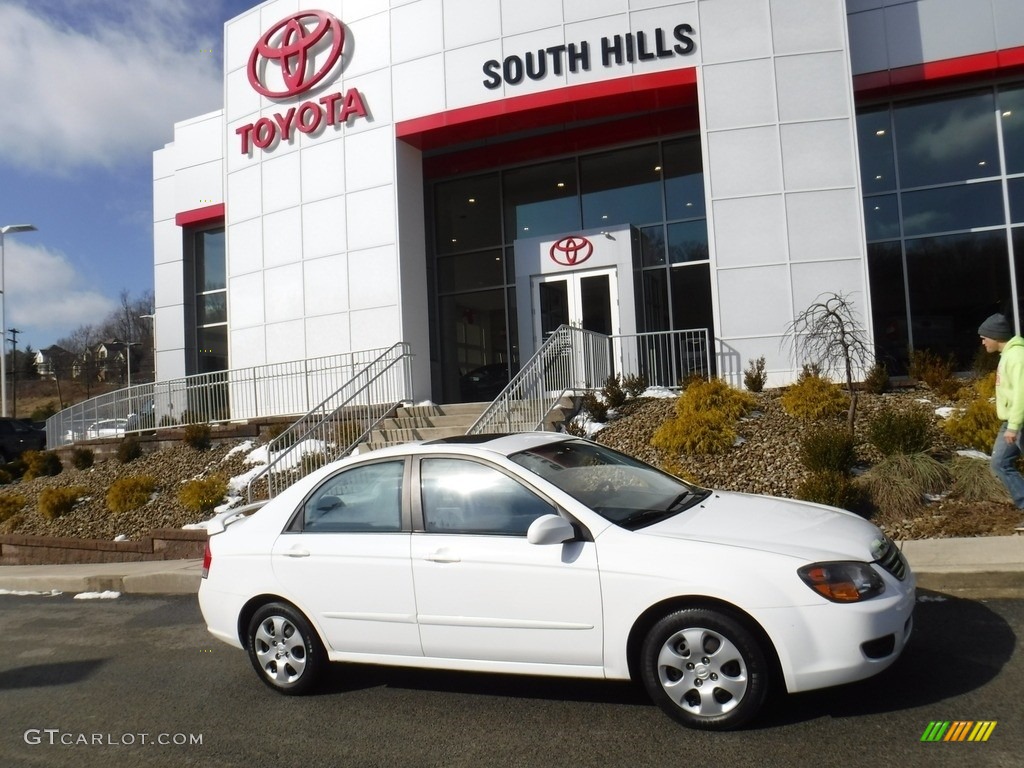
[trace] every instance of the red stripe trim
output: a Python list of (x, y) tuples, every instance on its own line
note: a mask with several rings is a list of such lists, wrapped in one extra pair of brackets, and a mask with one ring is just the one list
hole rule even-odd
[(663, 109), (696, 103), (696, 68), (685, 68), (564, 87), (542, 92), (492, 101), (397, 123), (396, 136), (421, 149), (431, 149), (553, 125)]
[(952, 82), (980, 80), (997, 75), (1014, 75), (1024, 71), (1024, 46), (931, 62), (888, 70), (866, 73), (854, 76), (853, 83), (857, 97), (868, 97), (893, 95), (925, 85), (936, 85)]
[(180, 212), (175, 217), (175, 222), (177, 226), (183, 227), (209, 224), (225, 220), (225, 203), (217, 204)]

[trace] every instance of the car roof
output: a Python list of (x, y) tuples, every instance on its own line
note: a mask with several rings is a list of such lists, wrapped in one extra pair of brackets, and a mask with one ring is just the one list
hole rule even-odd
[[(499, 433), (472, 435), (463, 435), (382, 448), (372, 452), (374, 456), (405, 454), (412, 452), (427, 453), (439, 453), (451, 449), (457, 449), (465, 447), (483, 450), (506, 456), (542, 445), (575, 439), (573, 436), (562, 433), (535, 431), (516, 433)], [(360, 454), (366, 456), (372, 454)]]

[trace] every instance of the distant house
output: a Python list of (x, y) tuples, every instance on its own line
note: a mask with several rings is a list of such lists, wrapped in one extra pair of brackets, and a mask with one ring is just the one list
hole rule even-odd
[(92, 357), (96, 378), (101, 381), (108, 381), (122, 376), (127, 368), (127, 355), (128, 345), (118, 339), (112, 339), (98, 343), (92, 351)]
[(66, 371), (72, 355), (69, 351), (57, 345), (52, 345), (48, 348), (39, 350), (35, 354), (33, 364), (40, 379), (55, 379), (58, 373)]

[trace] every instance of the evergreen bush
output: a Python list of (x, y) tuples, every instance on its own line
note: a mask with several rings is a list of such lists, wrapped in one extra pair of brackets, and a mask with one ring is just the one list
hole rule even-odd
[(618, 375), (610, 375), (606, 380), (601, 390), (605, 404), (610, 409), (618, 408), (626, 402), (626, 394), (621, 385)]
[(21, 512), (27, 502), (26, 498), (20, 494), (5, 494), (0, 496), (0, 522), (6, 521)]
[(850, 510), (858, 504), (859, 494), (846, 473), (832, 470), (821, 470), (813, 472), (797, 486), (795, 493), (796, 498), (806, 501)]
[(76, 469), (83, 470), (87, 469), (93, 466), (95, 458), (94, 451), (88, 448), (73, 448), (71, 456), (71, 463)]
[(187, 445), (198, 451), (204, 451), (209, 449), (211, 445), (211, 427), (207, 424), (191, 424), (185, 427), (183, 441)]
[(854, 439), (846, 430), (820, 428), (807, 433), (801, 440), (801, 457), (803, 466), (812, 473), (827, 472), (848, 473), (855, 463), (856, 455)]
[(21, 457), (25, 465), (23, 480), (32, 480), (39, 477), (55, 476), (61, 473), (63, 466), (58, 455), (52, 451), (25, 451)]
[(767, 381), (766, 364), (766, 359), (763, 355), (755, 360), (750, 358), (747, 369), (744, 372), (744, 385), (748, 391), (756, 393), (762, 392)]
[(849, 399), (839, 386), (818, 376), (808, 375), (802, 377), (782, 394), (781, 403), (786, 413), (801, 421), (810, 422), (834, 419), (842, 415), (849, 405)]
[(214, 475), (209, 477), (193, 480), (183, 485), (179, 492), (179, 500), (185, 508), (197, 513), (203, 514), (213, 511), (224, 499), (227, 494), (229, 487), (227, 480), (223, 477), (218, 475)]
[(79, 486), (57, 488), (46, 488), (39, 495), (37, 504), (39, 513), (47, 520), (52, 520), (70, 513), (78, 501), (87, 494), (87, 489)]
[(922, 453), (930, 449), (932, 444), (932, 416), (920, 407), (907, 410), (898, 410), (887, 408), (879, 412), (870, 422), (868, 431), (870, 443), (885, 455)]
[(124, 513), (140, 507), (147, 503), (156, 487), (154, 478), (147, 476), (123, 477), (115, 481), (108, 490), (106, 497), (106, 502), (109, 510), (116, 513)]
[(635, 398), (642, 396), (649, 386), (646, 377), (640, 374), (630, 374), (622, 378), (622, 388), (631, 396)]
[(123, 439), (118, 447), (117, 454), (118, 460), (123, 464), (129, 463), (142, 456), (142, 450), (140, 442), (134, 435), (129, 435)]

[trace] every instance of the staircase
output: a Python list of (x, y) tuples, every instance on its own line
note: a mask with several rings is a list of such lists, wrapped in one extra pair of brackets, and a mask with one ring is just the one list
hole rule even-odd
[[(360, 452), (413, 441), (424, 441), (464, 435), (490, 404), (489, 402), (438, 405), (434, 404), (398, 407), (394, 416), (384, 420), (379, 427), (371, 432), (366, 443), (360, 446)], [(571, 399), (565, 398), (547, 419), (545, 430), (555, 430), (564, 418), (563, 413), (572, 409), (573, 405)]]
[(464, 435), (469, 428), (489, 404), (488, 402), (441, 405), (431, 404), (399, 407), (394, 416), (384, 420), (378, 429), (372, 431), (360, 452), (413, 441), (424, 441)]

